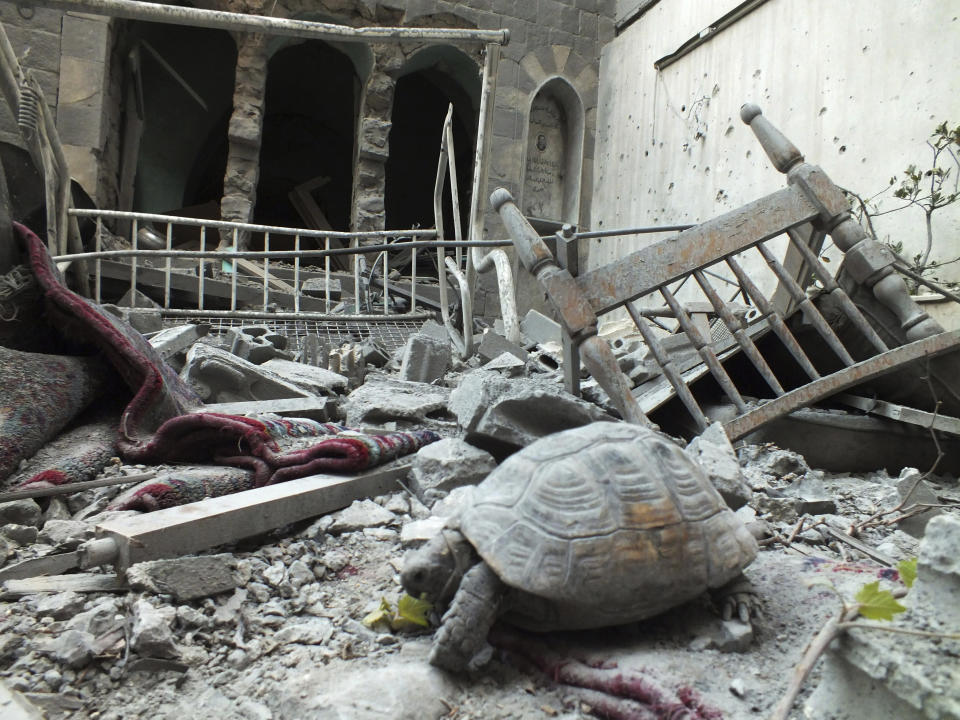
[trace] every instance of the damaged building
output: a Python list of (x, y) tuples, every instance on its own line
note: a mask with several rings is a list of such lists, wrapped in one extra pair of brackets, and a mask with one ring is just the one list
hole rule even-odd
[(955, 2), (923, 0), (882, 9), (865, 2), (642, 0), (331, 0), (170, 4), (132, 0), (0, 0), (0, 712), (4, 718), (535, 718), (735, 718), (880, 720), (960, 718), (960, 242), (960, 96)]

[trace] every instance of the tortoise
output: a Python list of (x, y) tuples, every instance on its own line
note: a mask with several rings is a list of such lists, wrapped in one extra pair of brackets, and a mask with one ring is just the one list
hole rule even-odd
[(735, 611), (747, 622), (757, 601), (742, 571), (754, 558), (758, 549), (755, 539), (724, 502), (701, 467), (665, 434), (634, 424), (597, 422), (541, 438), (507, 459), (476, 487), (472, 500), (434, 539), (407, 556), (400, 579), (406, 592), (442, 605), (453, 597), (436, 634), (429, 662), (455, 672), (481, 664), (488, 631), (498, 618), (527, 630), (541, 631), (598, 628), (644, 619), (690, 600), (710, 589), (719, 593), (726, 619)]

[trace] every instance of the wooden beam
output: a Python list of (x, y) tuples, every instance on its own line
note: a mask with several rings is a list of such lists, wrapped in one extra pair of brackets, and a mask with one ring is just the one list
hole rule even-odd
[(344, 508), (356, 500), (392, 492), (402, 487), (396, 482), (405, 478), (412, 466), (412, 461), (407, 459), (389, 464), (359, 476), (316, 475), (135, 516), (106, 520), (97, 527), (98, 539), (81, 548), (81, 567), (113, 563), (120, 572), (138, 562), (193, 553)]

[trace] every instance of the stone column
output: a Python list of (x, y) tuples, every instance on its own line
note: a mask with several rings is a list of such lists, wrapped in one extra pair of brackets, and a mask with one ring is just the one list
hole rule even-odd
[[(249, 222), (253, 217), (259, 174), (259, 158), (260, 154), (267, 72), (267, 36), (257, 33), (241, 33), (236, 36), (238, 49), (233, 107), (228, 129), (229, 148), (221, 207), (221, 218), (226, 221), (239, 222)], [(232, 243), (232, 234), (222, 230), (219, 249), (228, 249)], [(248, 248), (249, 236), (241, 235), (239, 241), (240, 249)]]
[(397, 70), (402, 65), (403, 57), (395, 46), (373, 45), (375, 63), (365, 86), (359, 110), (357, 148), (357, 155), (354, 172), (354, 183), (351, 228), (356, 231), (371, 231), (384, 229), (385, 220), (384, 203), (386, 164), (389, 154), (389, 137), (396, 80), (388, 71)]

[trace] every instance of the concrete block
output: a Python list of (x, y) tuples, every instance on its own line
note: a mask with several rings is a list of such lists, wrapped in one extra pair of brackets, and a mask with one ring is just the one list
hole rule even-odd
[(500, 334), (488, 330), (483, 335), (480, 343), (477, 349), (477, 354), (486, 361), (494, 360), (504, 353), (509, 353), (524, 363), (529, 359), (529, 353), (521, 347), (511, 342)]
[(492, 371), (496, 371), (508, 377), (519, 377), (524, 375), (526, 370), (526, 363), (515, 356), (508, 352), (505, 352), (484, 365), (483, 369)]
[(929, 520), (926, 534), (921, 542), (918, 560), (918, 574), (914, 589), (916, 601), (930, 608), (934, 619), (945, 628), (960, 628), (960, 553), (960, 518), (954, 515), (943, 514)]
[(310, 278), (302, 283), (301, 289), (303, 294), (322, 299), (326, 297), (327, 288), (329, 285), (329, 296), (331, 300), (340, 300), (342, 296), (342, 287), (340, 278), (331, 278), (326, 283), (324, 278)]
[(159, 332), (164, 327), (160, 310), (143, 308), (130, 308), (123, 311), (123, 317), (135, 330), (145, 335), (150, 333)]
[(202, 337), (206, 336), (210, 328), (210, 324), (202, 323), (200, 324), (189, 324), (163, 330), (150, 338), (149, 342), (158, 352), (163, 359), (167, 359), (185, 350)]
[(699, 436), (694, 438), (686, 448), (687, 452), (704, 470), (726, 503), (734, 510), (744, 506), (752, 496), (752, 492), (743, 477), (737, 456), (721, 424), (713, 423)]
[(598, 408), (565, 392), (554, 384), (523, 379), (514, 380), (486, 370), (476, 370), (465, 375), (450, 397), (450, 409), (467, 435), (467, 440), (498, 455), (503, 455), (530, 444), (540, 437), (600, 420), (611, 420), (610, 416)]
[(330, 396), (345, 393), (348, 388), (348, 378), (340, 374), (324, 368), (312, 366), (279, 358), (275, 358), (265, 361), (260, 366), (314, 395), (321, 396)]
[(530, 309), (521, 322), (521, 329), (523, 333), (529, 341), (538, 343), (553, 342), (562, 343), (561, 326), (556, 322), (534, 309)]
[(444, 421), (449, 415), (447, 407), (450, 396), (449, 389), (428, 384), (402, 381), (382, 376), (375, 376), (353, 391), (345, 400), (343, 404), (347, 425), (354, 427), (395, 422), (431, 427), (431, 421)]
[(109, 18), (88, 16), (82, 17), (68, 13), (63, 18), (60, 50), (62, 55), (106, 62), (109, 48)]
[(185, 366), (180, 375), (183, 380), (193, 387), (204, 402), (214, 403), (308, 397), (309, 393), (273, 373), (230, 353), (198, 342), (189, 349)]
[(402, 380), (428, 383), (441, 379), (449, 368), (452, 360), (451, 350), (449, 342), (438, 340), (428, 335), (416, 333), (409, 337), (406, 345), (401, 364), (400, 376)]
[[(384, 367), (390, 360), (390, 355), (382, 344), (370, 338), (366, 338), (358, 346), (359, 353), (365, 366), (372, 367)], [(444, 336), (441, 340), (447, 340)]]
[(428, 335), (438, 340), (449, 342), (449, 334), (446, 328), (441, 324), (435, 320), (429, 319), (421, 326), (419, 333)]
[(243, 359), (258, 365), (263, 363), (272, 358), (292, 359), (292, 354), (284, 351), (288, 344), (286, 336), (273, 332), (265, 326), (244, 326), (239, 328), (232, 328), (228, 330), (227, 335), (231, 343), (231, 353)]
[(202, 556), (190, 556), (136, 563), (126, 571), (126, 579), (132, 588), (156, 594), (172, 595), (174, 599), (180, 602), (212, 596), (233, 590), (238, 585), (234, 576), (236, 561), (232, 554), (221, 554)]
[(424, 447), (415, 455), (412, 475), (411, 488), (418, 498), (428, 506), (439, 497), (458, 487), (479, 484), (496, 466), (496, 462), (491, 454), (459, 439), (446, 438)]
[(141, 308), (159, 310), (161, 309), (161, 305), (139, 290), (134, 288), (127, 291), (116, 304), (120, 308)]

